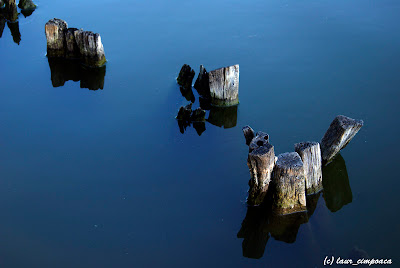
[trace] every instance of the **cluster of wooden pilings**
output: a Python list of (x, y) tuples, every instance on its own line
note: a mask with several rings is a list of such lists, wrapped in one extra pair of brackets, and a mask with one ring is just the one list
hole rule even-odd
[(70, 59), (80, 59), (85, 66), (94, 67), (100, 67), (104, 65), (106, 61), (104, 49), (99, 33), (94, 33), (90, 31), (83, 31), (82, 29), (72, 28), (68, 28), (68, 25), (66, 21), (55, 18), (48, 21), (45, 26), (45, 31), (47, 42), (47, 57), (58, 57)]
[(261, 132), (254, 133), (253, 129), (249, 126), (243, 127), (243, 131), (249, 150), (248, 159), (247, 163), (251, 174), (249, 194), (247, 202), (252, 206), (258, 206), (265, 202), (266, 196), (271, 199), (272, 209), (276, 214), (287, 214), (306, 210), (306, 195), (318, 193), (323, 187), (322, 166), (330, 162), (352, 139), (357, 133), (363, 125), (363, 121), (353, 119), (339, 114), (333, 121), (322, 139), (320, 143), (316, 142), (301, 142), (294, 145), (294, 152), (288, 152), (275, 156), (274, 146), (270, 144), (268, 134)]
[[(194, 86), (200, 97), (200, 107), (191, 112), (192, 105), (195, 101), (192, 89), (192, 83), (195, 76), (195, 71), (188, 65), (184, 63), (177, 78), (177, 82), (180, 87), (182, 95), (191, 103), (185, 106), (181, 106), (177, 114), (178, 123), (182, 133), (187, 126), (192, 125), (200, 135), (205, 130), (205, 126), (204, 122), (207, 121), (214, 125), (221, 127), (228, 128), (236, 126), (237, 118), (237, 105), (239, 102), (238, 92), (239, 94), (239, 65), (235, 65), (221, 68), (208, 72), (203, 65), (200, 65), (200, 70)], [(211, 110), (207, 119), (205, 118), (206, 114), (205, 110)]]

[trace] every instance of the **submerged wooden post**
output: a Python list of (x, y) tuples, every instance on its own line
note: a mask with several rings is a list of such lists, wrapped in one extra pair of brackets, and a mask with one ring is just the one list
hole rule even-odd
[(65, 21), (60, 19), (55, 18), (48, 21), (45, 26), (45, 30), (47, 42), (47, 55), (51, 57), (64, 57), (65, 53), (65, 31), (67, 30), (68, 26), (68, 25)]
[(100, 35), (98, 33), (94, 33), (90, 31), (84, 31), (81, 29), (74, 32), (75, 39), (81, 55), (81, 58), (86, 65), (93, 67), (99, 67), (105, 64), (106, 60), (105, 55), (103, 44), (102, 44)]
[(306, 193), (311, 194), (319, 192), (322, 188), (322, 166), (321, 153), (320, 146), (318, 142), (303, 142), (295, 144), (295, 150), (300, 156), (302, 160), (305, 174), (306, 188)]
[(306, 210), (306, 201), (304, 167), (299, 154), (295, 152), (281, 154), (279, 155), (274, 168), (273, 177), (274, 190), (273, 191), (273, 209), (279, 214), (286, 214)]
[(177, 82), (182, 88), (186, 90), (191, 89), (192, 85), (193, 77), (194, 79), (195, 73), (194, 71), (189, 65), (185, 64), (184, 64), (181, 69), (179, 74), (177, 78)]
[(347, 145), (358, 132), (363, 125), (363, 120), (356, 120), (342, 115), (338, 115), (333, 121), (321, 141), (321, 150), (322, 160), (325, 162), (330, 162), (340, 150), (346, 147)]
[(265, 197), (271, 180), (271, 176), (275, 163), (275, 157), (274, 148), (271, 144), (267, 143), (264, 145), (260, 146), (249, 153), (247, 163), (250, 171), (251, 177), (249, 184), (250, 187), (248, 199), (248, 205), (259, 205), (263, 202)]
[(254, 131), (250, 126), (246, 125), (246, 126), (242, 128), (242, 130), (244, 134), (246, 142), (246, 145), (248, 145), (248, 147), (255, 136)]
[(218, 106), (226, 106), (235, 105), (239, 103), (238, 92), (239, 94), (239, 65), (231, 66), (214, 70), (209, 72), (209, 83), (211, 99), (211, 103)]

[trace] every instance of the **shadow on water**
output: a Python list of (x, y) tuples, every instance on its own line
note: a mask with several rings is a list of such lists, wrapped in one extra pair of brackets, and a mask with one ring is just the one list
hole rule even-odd
[[(0, 39), (3, 35), (3, 32), (7, 21), (7, 25), (11, 33), (14, 42), (19, 45), (21, 41), (21, 35), (19, 27), (19, 23), (18, 18), (19, 14), (17, 8), (17, 7), (14, 1), (5, 1), (5, 3), (4, 7), (0, 7)], [(27, 10), (21, 9), (21, 13), (26, 17), (30, 16), (35, 10), (36, 9), (31, 9)]]
[(295, 243), (299, 229), (302, 224), (307, 223), (309, 219), (316, 209), (320, 194), (320, 193), (308, 196), (307, 197), (307, 212), (301, 212), (284, 215), (278, 215), (272, 212), (268, 204), (256, 207), (248, 207), (246, 216), (242, 223), (241, 228), (237, 235), (238, 238), (243, 238), (242, 247), (243, 256), (249, 258), (258, 259), (263, 257), (267, 243), (270, 237), (273, 237), (275, 240), (287, 243)]
[(65, 82), (71, 80), (76, 82), (80, 81), (80, 88), (86, 88), (92, 90), (104, 89), (104, 81), (106, 73), (106, 65), (99, 68), (90, 68), (83, 65), (81, 63), (79, 60), (66, 59), (62, 58), (48, 58), (49, 65), (51, 73), (51, 79), (53, 87), (59, 87), (64, 86)]
[(333, 161), (323, 168), (322, 173), (323, 173), (323, 177), (322, 181), (323, 185), (323, 197), (325, 201), (327, 207), (331, 212), (335, 212), (339, 210), (344, 206), (352, 202), (352, 192), (350, 186), (349, 179), (346, 167), (345, 161), (342, 156), (338, 154)]

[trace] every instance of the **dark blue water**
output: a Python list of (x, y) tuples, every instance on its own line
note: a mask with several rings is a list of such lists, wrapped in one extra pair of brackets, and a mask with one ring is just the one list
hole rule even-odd
[[(400, 66), (400, 3), (395, 1), (131, 1), (35, 1), (39, 8), (30, 16), (19, 15), (20, 42), (15, 44), (7, 23), (0, 39), (0, 267), (254, 267), (322, 267), (325, 256), (346, 257), (354, 247), (364, 250), (372, 258), (391, 258), (398, 261), (399, 221), (398, 139), (399, 134)], [(263, 225), (263, 214), (247, 210), (246, 199), (250, 176), (246, 163), (248, 149), (240, 127), (249, 124), (255, 129), (268, 132), (277, 154), (293, 150), (296, 142), (321, 139), (334, 117), (339, 114), (365, 120), (365, 125), (336, 161), (336, 167), (324, 172), (328, 187), (317, 199), (314, 214), (297, 226), (273, 232)], [(215, 120), (209, 120), (200, 136), (192, 126), (181, 133), (175, 117), (179, 107), (188, 103), (180, 92), (175, 80), (183, 63), (190, 64), (197, 73), (201, 63), (209, 70), (240, 63), (240, 103), (236, 111), (213, 110)], [(88, 81), (95, 83), (104, 78), (103, 89), (89, 90), (82, 81), (88, 77), (84, 74), (53, 88), (51, 71), (64, 75), (65, 69), (51, 69), (46, 55), (45, 22), (54, 17), (66, 20), (70, 26), (100, 32), (108, 61), (105, 74)], [(256, 237), (249, 243), (238, 237), (245, 217), (249, 223), (247, 236)], [(195, 91), (195, 108), (200, 104)]]

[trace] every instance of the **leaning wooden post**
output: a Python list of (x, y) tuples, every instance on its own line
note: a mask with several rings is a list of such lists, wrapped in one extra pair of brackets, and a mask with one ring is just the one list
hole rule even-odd
[(275, 165), (272, 179), (275, 187), (273, 194), (273, 209), (279, 214), (286, 214), (306, 210), (306, 201), (304, 167), (299, 154), (295, 152), (281, 154), (279, 155)]
[(325, 163), (331, 161), (339, 151), (347, 146), (347, 145), (358, 132), (363, 125), (363, 120), (356, 120), (342, 115), (338, 115), (333, 121), (321, 141), (321, 151), (322, 159)]
[(238, 95), (239, 91), (239, 65), (231, 66), (214, 70), (209, 72), (209, 83), (211, 98), (211, 103), (218, 106), (228, 106), (235, 105), (239, 103), (239, 99)]
[(247, 201), (249, 205), (259, 205), (263, 202), (265, 197), (271, 180), (271, 176), (275, 163), (275, 157), (274, 148), (271, 144), (267, 143), (266, 144), (255, 149), (249, 153), (248, 158), (248, 166), (251, 174), (251, 178), (249, 182), (250, 189), (249, 192), (248, 201)]
[(255, 136), (254, 131), (249, 125), (247, 125), (243, 127), (242, 130), (244, 134), (246, 142), (246, 145), (248, 145), (248, 147)]
[(193, 78), (194, 78), (195, 74), (194, 70), (188, 65), (186, 64), (184, 64), (181, 69), (179, 74), (177, 78), (177, 83), (185, 90), (191, 90)]
[(249, 152), (251, 152), (255, 149), (261, 146), (267, 146), (265, 145), (269, 144), (269, 136), (267, 133), (260, 131), (259, 130), (256, 134), (256, 135), (251, 141), (249, 145)]
[(60, 19), (55, 18), (53, 19), (48, 21), (45, 26), (45, 30), (47, 42), (47, 55), (51, 57), (64, 57), (65, 55), (65, 31), (67, 30), (68, 26), (68, 25), (65, 21)]
[(295, 150), (300, 156), (302, 160), (305, 173), (306, 189), (306, 194), (313, 194), (319, 192), (322, 188), (322, 166), (321, 153), (320, 146), (318, 142), (303, 142), (295, 144)]

